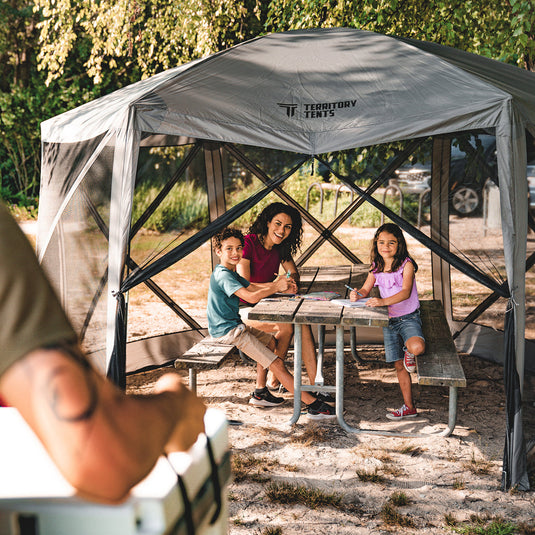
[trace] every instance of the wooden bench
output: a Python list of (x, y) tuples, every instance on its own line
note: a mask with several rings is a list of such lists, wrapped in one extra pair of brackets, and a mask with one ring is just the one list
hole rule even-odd
[(206, 337), (189, 349), (180, 357), (175, 360), (174, 365), (175, 369), (189, 369), (189, 386), (192, 391), (196, 393), (197, 385), (197, 372), (205, 370), (217, 369), (233, 355), (236, 348), (232, 345), (228, 345), (211, 342), (210, 338)]
[(457, 407), (457, 387), (466, 387), (466, 378), (444, 312), (441, 302), (437, 300), (422, 300), (420, 304), (420, 311), (424, 336), (426, 341), (426, 352), (416, 358), (417, 370), (417, 382), (421, 385), (444, 386), (449, 387), (449, 406), (448, 427), (441, 435), (448, 436), (452, 433), (456, 423)]

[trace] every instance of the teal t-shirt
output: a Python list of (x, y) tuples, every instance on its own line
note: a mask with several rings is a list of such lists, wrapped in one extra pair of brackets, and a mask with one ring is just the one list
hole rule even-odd
[(208, 330), (210, 335), (215, 338), (223, 336), (242, 323), (239, 313), (239, 299), (234, 293), (244, 287), (248, 287), (250, 283), (236, 272), (228, 269), (219, 264), (215, 268), (210, 279), (207, 307)]

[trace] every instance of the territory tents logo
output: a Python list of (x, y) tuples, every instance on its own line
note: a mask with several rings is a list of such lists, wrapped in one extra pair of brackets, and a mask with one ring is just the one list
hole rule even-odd
[(331, 102), (297, 104), (277, 103), (278, 106), (286, 111), (286, 115), (290, 118), (307, 119), (313, 119), (335, 117), (337, 113), (343, 110), (356, 107), (356, 99), (352, 100), (348, 100)]

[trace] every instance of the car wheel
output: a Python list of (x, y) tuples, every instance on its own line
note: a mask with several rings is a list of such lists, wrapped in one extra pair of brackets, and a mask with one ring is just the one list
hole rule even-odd
[(477, 212), (481, 204), (481, 199), (478, 191), (471, 187), (466, 186), (462, 186), (453, 191), (451, 198), (451, 207), (456, 214), (460, 216), (465, 216), (472, 215)]

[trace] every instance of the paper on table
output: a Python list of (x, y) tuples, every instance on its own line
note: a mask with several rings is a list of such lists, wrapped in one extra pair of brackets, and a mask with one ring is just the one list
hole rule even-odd
[(333, 303), (341, 306), (354, 307), (362, 307), (366, 305), (366, 302), (370, 299), (368, 298), (363, 298), (356, 301), (350, 301), (350, 299), (334, 299), (330, 301)]

